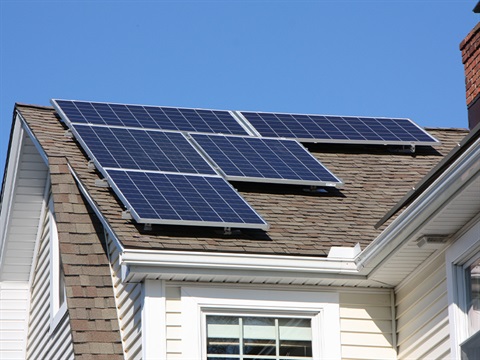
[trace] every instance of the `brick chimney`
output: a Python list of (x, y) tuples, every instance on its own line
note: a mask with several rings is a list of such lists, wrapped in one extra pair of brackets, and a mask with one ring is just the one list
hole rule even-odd
[[(462, 61), (464, 65), (465, 72), (466, 94), (466, 98), (468, 113), (469, 128), (472, 129), (480, 122), (480, 21), (460, 44), (460, 49), (462, 53)], [(473, 10), (476, 13), (480, 13), (480, 0)]]

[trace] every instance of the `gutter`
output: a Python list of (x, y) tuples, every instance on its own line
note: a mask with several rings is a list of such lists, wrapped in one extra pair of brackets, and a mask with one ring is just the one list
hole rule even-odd
[(360, 279), (354, 259), (338, 259), (273, 255), (249, 254), (219, 253), (171, 251), (131, 250), (126, 249), (120, 256), (120, 262), (122, 269), (122, 281), (135, 281), (136, 276), (142, 277), (149, 275), (179, 275), (186, 276), (190, 275), (199, 277), (203, 275), (215, 276), (242, 276), (285, 278), (318, 278), (319, 274), (326, 275), (332, 278), (350, 278)]

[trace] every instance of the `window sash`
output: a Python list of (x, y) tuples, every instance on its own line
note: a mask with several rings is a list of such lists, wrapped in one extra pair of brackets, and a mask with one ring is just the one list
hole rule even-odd
[(264, 315), (251, 316), (206, 314), (207, 340), (207, 359), (214, 360), (218, 358), (239, 359), (263, 358), (268, 359), (312, 359), (312, 318), (307, 318), (262, 316)]

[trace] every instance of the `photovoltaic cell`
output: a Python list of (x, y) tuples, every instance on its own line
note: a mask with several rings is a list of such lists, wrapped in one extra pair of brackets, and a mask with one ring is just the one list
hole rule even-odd
[(409, 119), (385, 118), (353, 117), (273, 113), (252, 112), (240, 112), (262, 136), (271, 137), (290, 138), (305, 142), (357, 143), (400, 145), (410, 144), (419, 145), (436, 145), (438, 141)]
[(218, 176), (213, 177), (184, 174), (173, 174), (144, 172), (120, 170), (107, 170), (108, 175), (117, 194), (126, 204), (135, 220), (143, 223), (181, 225), (192, 225), (268, 229), (268, 225), (224, 179)]
[(117, 104), (80, 101), (60, 100), (52, 100), (52, 103), (67, 123), (77, 123), (116, 126), (135, 127), (149, 129), (172, 130), (180, 131), (248, 135), (248, 133), (232, 115), (227, 111), (150, 106)]
[(177, 132), (152, 131), (75, 124), (72, 130), (76, 132), (77, 140), (82, 143), (84, 150), (104, 168), (116, 168), (185, 173), (200, 174), (217, 174), (214, 170), (182, 134)]
[(244, 181), (270, 182), (326, 186), (337, 186), (343, 183), (329, 171), (300, 144), (293, 140), (272, 139), (249, 137), (214, 135), (191, 134), (193, 138), (204, 151), (219, 167), (229, 180)]

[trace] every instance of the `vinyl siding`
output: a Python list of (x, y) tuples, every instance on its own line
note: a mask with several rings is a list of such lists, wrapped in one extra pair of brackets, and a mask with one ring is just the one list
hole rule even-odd
[(108, 237), (108, 244), (111, 269), (116, 305), (120, 328), (122, 342), (125, 358), (129, 360), (138, 360), (142, 358), (141, 314), (142, 306), (142, 283), (135, 283), (125, 284), (121, 282), (121, 268), (119, 262), (119, 252), (116, 246), (113, 245), (111, 239)]
[(181, 287), (166, 287), (166, 341), (167, 359), (178, 359), (182, 357), (181, 330)]
[(73, 359), (73, 347), (70, 324), (68, 314), (63, 317), (58, 324), (55, 329), (51, 329), (51, 298), (52, 300), (50, 281), (50, 251), (51, 227), (49, 211), (45, 211), (42, 227), (42, 233), (38, 250), (37, 259), (31, 291), (30, 313), (29, 318), (27, 348), (27, 359)]
[(418, 271), (416, 276), (409, 279), (396, 290), (396, 303), (399, 359), (417, 359), (424, 358), (435, 359), (448, 358), (450, 354), (447, 289), (445, 262), (443, 256), (439, 256), (424, 269)]
[(0, 283), (0, 359), (25, 359), (24, 351), (27, 325), (27, 313), (29, 293), (28, 288), (28, 284), (9, 282)]
[[(392, 318), (392, 295), (390, 291), (378, 291), (374, 290), (363, 292), (356, 291), (340, 293), (340, 314), (342, 358), (346, 360), (357, 359), (396, 359), (396, 353), (393, 346), (393, 334), (394, 326)], [(181, 326), (181, 288), (177, 286), (166, 286), (166, 323), (167, 345), (167, 360), (179, 359), (182, 355)]]
[(340, 318), (342, 359), (348, 360), (359, 359), (396, 359), (396, 353), (394, 349), (394, 326), (392, 316), (392, 296), (391, 292), (381, 292), (373, 290), (362, 292), (357, 291), (347, 292), (340, 292)]

